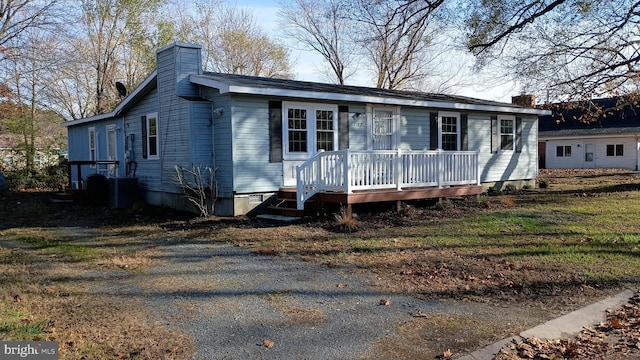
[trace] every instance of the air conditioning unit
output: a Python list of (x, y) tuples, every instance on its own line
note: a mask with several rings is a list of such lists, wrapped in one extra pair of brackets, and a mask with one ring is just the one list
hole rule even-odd
[(138, 195), (138, 179), (131, 177), (124, 177), (120, 178), (109, 178), (109, 204), (111, 208), (130, 208), (136, 200)]

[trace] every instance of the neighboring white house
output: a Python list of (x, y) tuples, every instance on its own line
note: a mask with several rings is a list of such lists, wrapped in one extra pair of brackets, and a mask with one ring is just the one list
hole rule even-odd
[[(0, 134), (0, 170), (8, 171), (22, 169), (26, 165), (25, 152), (20, 146), (23, 140), (21, 135), (13, 134)], [(43, 145), (43, 141), (38, 138), (36, 141), (36, 150), (34, 158), (35, 167), (39, 169), (58, 164), (60, 160), (61, 149), (57, 147), (47, 147)]]
[(108, 161), (117, 164), (107, 176), (137, 178), (141, 195), (150, 204), (182, 208), (185, 202), (182, 190), (176, 183), (176, 167), (205, 166), (216, 169), (217, 203), (215, 210), (217, 215), (236, 215), (245, 214), (291, 192), (300, 211), (314, 195), (318, 201), (332, 200), (350, 207), (352, 203), (405, 200), (419, 198), (456, 196), (481, 193), (483, 187), (512, 183), (517, 186), (534, 182), (537, 176), (537, 146), (538, 115), (551, 114), (548, 110), (458, 96), (327, 84), (227, 74), (203, 72), (200, 45), (175, 43), (157, 51), (157, 69), (110, 113), (67, 122), (70, 164), (75, 164), (70, 175), (72, 181), (82, 181), (82, 177), (99, 172), (98, 163)]
[[(640, 169), (640, 106), (626, 106), (622, 110), (608, 111), (603, 115), (591, 120), (579, 120), (585, 110), (580, 106), (571, 106), (567, 110), (554, 110), (552, 115), (541, 116), (539, 120), (539, 163), (541, 168), (557, 168), (561, 169), (580, 168), (618, 168), (636, 170)], [(590, 100), (596, 105), (606, 109), (615, 108), (618, 101), (617, 97)]]

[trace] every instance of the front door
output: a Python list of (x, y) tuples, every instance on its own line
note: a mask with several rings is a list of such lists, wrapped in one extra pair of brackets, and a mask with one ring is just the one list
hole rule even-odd
[(338, 106), (327, 104), (299, 103), (284, 102), (283, 107), (283, 179), (284, 186), (296, 186), (296, 167), (306, 161), (320, 150), (331, 151), (337, 150), (338, 138)]
[(369, 112), (369, 139), (368, 148), (372, 150), (393, 150), (397, 149), (397, 131), (398, 127), (397, 122), (398, 116), (398, 112), (397, 108), (391, 107), (373, 107)]
[(592, 143), (585, 143), (584, 146), (584, 168), (594, 168), (594, 144)]

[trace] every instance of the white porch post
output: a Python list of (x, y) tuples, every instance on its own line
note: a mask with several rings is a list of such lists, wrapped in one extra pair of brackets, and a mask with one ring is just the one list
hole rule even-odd
[(439, 188), (442, 188), (444, 173), (444, 153), (442, 149), (437, 149), (437, 158), (436, 156), (437, 162), (437, 173), (438, 171), (437, 180), (437, 184)]
[(480, 152), (481, 151), (477, 150), (475, 152), (475, 162), (476, 180), (476, 185), (480, 186), (481, 185), (480, 172), (479, 160)]
[(344, 184), (343, 186), (346, 193), (352, 193), (351, 183), (352, 175), (350, 169), (351, 171), (351, 164), (350, 149), (346, 148), (343, 152), (343, 166), (344, 166), (343, 170)]
[(395, 170), (394, 168), (395, 174), (396, 190), (398, 191), (402, 191), (402, 183), (403, 175), (402, 177), (403, 169), (402, 156), (402, 152), (400, 148), (398, 148), (396, 153)]

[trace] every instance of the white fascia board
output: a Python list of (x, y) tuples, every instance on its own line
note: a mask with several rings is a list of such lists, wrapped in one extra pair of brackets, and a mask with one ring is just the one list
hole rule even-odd
[(92, 122), (115, 117), (116, 116), (115, 111), (110, 111), (112, 112), (97, 115), (85, 118), (68, 121), (61, 123), (61, 126), (66, 127)]
[(229, 84), (222, 82), (214, 80), (205, 76), (192, 74), (189, 78), (190, 82), (195, 84), (204, 86), (217, 89), (219, 90), (221, 94), (231, 92), (229, 91), (230, 87)]
[(89, 117), (65, 122), (61, 124), (64, 128), (65, 127), (102, 120), (115, 117), (119, 115), (126, 106), (135, 99), (137, 99), (138, 95), (144, 91), (156, 78), (157, 70), (155, 70), (121, 102), (118, 104), (114, 110), (110, 112)]
[(551, 115), (551, 111), (532, 108), (519, 108), (504, 106), (488, 105), (466, 104), (453, 102), (431, 101), (405, 99), (401, 99), (390, 97), (383, 97), (364, 95), (359, 95), (325, 92), (304, 91), (274, 88), (261, 88), (242, 86), (237, 86), (213, 80), (205, 76), (191, 75), (189, 80), (193, 83), (200, 85), (218, 89), (221, 93), (229, 93), (253, 95), (259, 95), (283, 97), (352, 102), (420, 107), (446, 109), (455, 110), (478, 111), (521, 114), (534, 115)]

